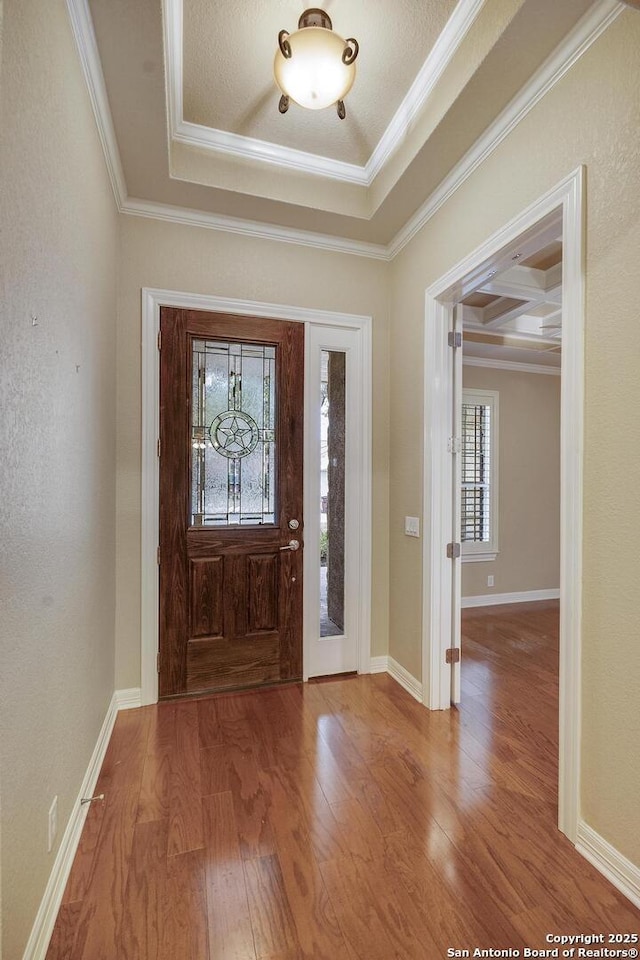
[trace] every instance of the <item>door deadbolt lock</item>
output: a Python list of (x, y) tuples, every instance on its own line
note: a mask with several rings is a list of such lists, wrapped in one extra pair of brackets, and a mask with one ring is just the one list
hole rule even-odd
[(297, 530), (299, 527), (299, 522), (296, 518), (289, 520), (288, 525), (291, 530)]
[(295, 539), (291, 539), (288, 544), (280, 547), (280, 551), (297, 551), (300, 547), (299, 541)]

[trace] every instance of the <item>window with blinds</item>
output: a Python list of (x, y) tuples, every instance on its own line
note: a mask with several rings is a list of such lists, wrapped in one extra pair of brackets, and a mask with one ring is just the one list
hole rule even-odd
[(463, 390), (461, 441), (461, 537), (464, 555), (481, 559), (494, 559), (497, 552), (497, 418), (498, 393), (494, 391), (473, 391)]

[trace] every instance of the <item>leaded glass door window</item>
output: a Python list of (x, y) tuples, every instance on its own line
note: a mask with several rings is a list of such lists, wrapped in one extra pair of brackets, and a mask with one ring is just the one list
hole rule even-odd
[(276, 376), (276, 349), (274, 345), (216, 340), (194, 339), (192, 343), (191, 522), (194, 526), (217, 526), (274, 524), (276, 512), (276, 442)]

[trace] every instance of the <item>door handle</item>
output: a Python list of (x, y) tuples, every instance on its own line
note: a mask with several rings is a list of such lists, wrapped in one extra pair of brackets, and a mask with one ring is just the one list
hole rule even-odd
[(299, 541), (295, 539), (291, 539), (287, 545), (279, 547), (280, 551), (297, 551), (300, 547)]

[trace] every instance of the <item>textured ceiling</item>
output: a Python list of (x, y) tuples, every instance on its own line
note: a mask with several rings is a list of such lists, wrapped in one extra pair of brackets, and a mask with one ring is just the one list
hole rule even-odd
[(359, 0), (337, 0), (326, 5), (336, 33), (345, 38), (354, 36), (360, 44), (356, 83), (346, 99), (348, 121), (340, 122), (333, 107), (323, 111), (306, 111), (293, 103), (286, 117), (278, 113), (279, 92), (272, 76), (279, 29), (294, 32), (303, 6), (294, 0), (275, 3), (264, 0), (252, 4), (249, 18), (244, 4), (222, 0), (183, 0), (183, 97), (184, 117), (187, 121), (362, 165), (366, 162), (403, 99), (455, 7), (455, 0), (419, 3), (414, 0), (396, 0), (392, 5), (379, 2), (365, 5)]
[[(184, 0), (184, 22), (167, 16), (167, 10), (183, 12), (183, 0), (88, 0), (127, 194), (138, 200), (379, 244), (387, 244), (467, 152), (591, 6), (594, 0), (495, 0), (437, 0), (376, 0), (368, 5), (350, 0), (331, 0), (327, 7), (337, 31), (361, 41), (356, 84), (346, 99), (347, 119), (339, 122), (333, 110), (307, 112), (294, 108), (281, 117), (270, 72), (279, 28), (294, 30), (303, 5), (287, 0), (257, 0), (248, 5), (235, 0)], [(403, 108), (395, 118), (390, 148), (373, 174), (357, 181), (285, 162), (276, 153), (286, 148), (307, 151), (301, 156), (325, 156), (365, 175), (364, 163), (378, 147), (385, 130), (453, 9), (453, 22), (468, 10), (465, 27), (424, 98), (410, 116)], [(179, 38), (184, 27), (184, 42), (179, 42), (181, 98), (171, 111), (173, 80), (167, 40)], [(174, 113), (190, 128), (211, 135), (213, 143), (182, 136), (175, 130)], [(216, 130), (234, 141), (234, 150), (226, 150), (215, 143)], [(254, 144), (262, 142), (275, 151), (274, 157), (253, 155)]]

